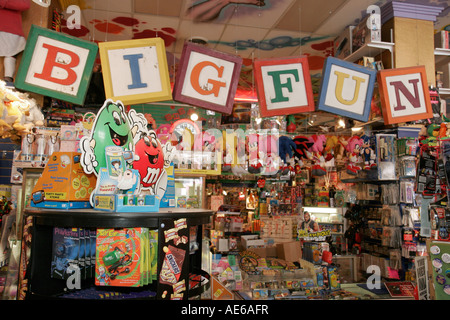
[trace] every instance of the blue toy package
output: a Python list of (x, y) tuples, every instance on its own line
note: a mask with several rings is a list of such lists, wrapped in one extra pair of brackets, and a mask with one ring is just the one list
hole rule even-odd
[(74, 273), (79, 264), (79, 232), (78, 228), (59, 228), (55, 227), (53, 231), (52, 250), (51, 277), (57, 279), (66, 279)]

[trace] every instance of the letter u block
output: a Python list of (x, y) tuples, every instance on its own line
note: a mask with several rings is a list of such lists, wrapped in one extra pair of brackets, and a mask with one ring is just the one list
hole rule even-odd
[(242, 63), (242, 58), (217, 51), (187, 41), (184, 45), (175, 81), (173, 92), (174, 100), (225, 114), (231, 114), (233, 108), (234, 100), (240, 75)]
[(353, 63), (348, 62), (332, 57), (328, 57), (325, 62), (322, 77), (322, 81), (319, 95), (318, 110), (327, 112), (364, 122), (368, 121), (370, 114), (372, 97), (377, 74), (376, 70)]
[(83, 104), (89, 84), (98, 49), (97, 44), (48, 29), (32, 25), (28, 37), (26, 46), (20, 63), (15, 81), (16, 88), (27, 91), (47, 96), (79, 105)]

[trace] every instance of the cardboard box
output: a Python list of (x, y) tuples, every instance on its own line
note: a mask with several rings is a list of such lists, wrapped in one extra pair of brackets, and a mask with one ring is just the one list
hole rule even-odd
[(352, 52), (352, 32), (355, 27), (353, 26), (349, 26), (344, 29), (344, 30), (339, 36), (334, 39), (334, 55), (336, 58), (343, 59), (350, 55)]
[(259, 257), (264, 258), (276, 258), (277, 256), (277, 250), (276, 246), (264, 246), (266, 247), (254, 248), (250, 248), (249, 250), (257, 254)]
[(245, 249), (253, 247), (262, 247), (265, 245), (265, 241), (263, 239), (259, 239), (259, 236), (257, 235), (244, 235), (242, 236), (241, 237), (241, 243), (242, 245)]
[[(369, 16), (362, 20), (352, 31), (352, 52), (354, 52), (360, 48), (368, 43), (375, 42), (381, 42), (381, 26), (379, 22), (380, 21), (376, 21), (377, 17), (371, 17)], [(368, 18), (375, 19), (374, 21), (371, 21), (371, 28), (368, 28), (367, 23)]]
[(298, 241), (292, 241), (290, 242), (278, 243), (276, 246), (277, 255), (279, 259), (282, 259), (288, 262), (294, 262), (298, 261), (302, 258), (302, 254), (300, 242)]

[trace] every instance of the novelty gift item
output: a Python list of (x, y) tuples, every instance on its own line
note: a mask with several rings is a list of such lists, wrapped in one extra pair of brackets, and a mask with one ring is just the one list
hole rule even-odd
[(361, 168), (359, 165), (360, 159), (360, 154), (361, 148), (363, 144), (363, 140), (357, 136), (352, 136), (348, 141), (347, 147), (346, 149), (348, 153), (348, 157), (349, 161), (347, 167), (347, 173), (353, 175), (357, 175)]

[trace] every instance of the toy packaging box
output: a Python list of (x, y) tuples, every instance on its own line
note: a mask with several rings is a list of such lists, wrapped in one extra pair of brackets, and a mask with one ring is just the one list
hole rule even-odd
[(86, 174), (80, 165), (80, 154), (73, 152), (55, 152), (50, 158), (41, 176), (32, 191), (30, 203), (32, 207), (62, 209), (87, 208), (91, 207), (89, 200), (90, 195), (94, 188), (96, 179), (94, 175)]
[(151, 240), (154, 236), (155, 231), (144, 228), (125, 228), (121, 229), (98, 229), (96, 239), (95, 285), (101, 286), (141, 287), (152, 283), (156, 276), (156, 271), (151, 266), (156, 265), (157, 255), (157, 248), (152, 244)]

